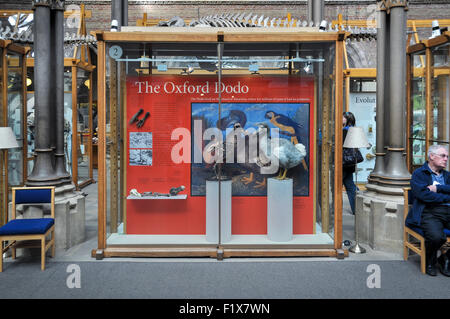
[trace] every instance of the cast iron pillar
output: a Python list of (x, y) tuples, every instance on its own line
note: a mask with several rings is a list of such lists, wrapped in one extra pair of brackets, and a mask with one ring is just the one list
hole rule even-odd
[(409, 186), (410, 174), (407, 169), (404, 156), (405, 144), (406, 94), (406, 20), (407, 0), (384, 0), (378, 2), (380, 12), (378, 21), (377, 42), (377, 142), (376, 148), (377, 156), (376, 166), (366, 185), (367, 191), (357, 193), (355, 205), (358, 217), (355, 228), (359, 236), (360, 243), (369, 244), (372, 249), (403, 255), (403, 229), (404, 225), (403, 208), (403, 187)]
[(123, 0), (112, 0), (111, 3), (111, 21), (113, 20), (117, 20), (118, 22), (118, 26), (122, 26), (122, 12)]
[(377, 24), (377, 73), (376, 78), (377, 82), (376, 101), (376, 154), (375, 152), (376, 158), (374, 169), (369, 176), (368, 181), (371, 184), (377, 183), (380, 177), (385, 174), (385, 131), (385, 96), (387, 95), (388, 89), (386, 84), (388, 83), (386, 75), (389, 71), (386, 69), (387, 63), (387, 50), (389, 46), (387, 42), (387, 25), (386, 8), (383, 1), (377, 3), (378, 7)]
[(52, 35), (54, 47), (53, 46), (55, 76), (53, 77), (55, 102), (55, 115), (56, 119), (55, 124), (55, 142), (56, 146), (55, 153), (55, 168), (56, 174), (62, 182), (71, 183), (71, 179), (70, 174), (66, 171), (64, 148), (64, 9), (64, 0), (54, 0), (51, 12), (52, 18)]
[(324, 0), (308, 0), (308, 21), (313, 21), (314, 25), (318, 26), (323, 19), (324, 4)]
[(50, 97), (50, 84), (52, 77), (50, 71), (51, 57), (50, 16), (50, 12), (51, 0), (33, 0), (34, 22), (34, 57), (35, 61), (34, 72), (35, 94), (35, 121), (36, 133), (35, 148), (36, 158), (32, 172), (28, 177), (26, 184), (29, 186), (44, 186), (61, 184), (52, 164), (53, 158), (53, 151), (51, 147), (51, 141), (52, 127), (54, 124), (51, 120)]
[(396, 1), (391, 1), (390, 14), (390, 68), (389, 79), (390, 89), (389, 100), (390, 112), (389, 135), (390, 143), (388, 149), (390, 153), (389, 161), (386, 168), (386, 173), (382, 179), (386, 186), (402, 187), (409, 186), (410, 174), (407, 168), (404, 155), (405, 147), (405, 136), (404, 132), (406, 115), (406, 54), (405, 50), (406, 46), (406, 25), (405, 12), (407, 8), (407, 0), (398, 0)]
[(128, 0), (122, 0), (122, 26), (128, 26)]

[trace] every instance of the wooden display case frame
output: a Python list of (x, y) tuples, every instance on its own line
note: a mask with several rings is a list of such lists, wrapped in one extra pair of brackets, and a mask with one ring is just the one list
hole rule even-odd
[[(343, 258), (348, 255), (348, 250), (342, 249), (342, 122), (343, 100), (343, 69), (345, 32), (318, 32), (304, 31), (300, 28), (296, 29), (272, 29), (258, 28), (242, 30), (219, 28), (182, 28), (128, 27), (119, 32), (96, 32), (98, 43), (98, 138), (98, 248), (92, 250), (92, 257), (99, 259), (106, 257), (210, 257), (215, 258), (253, 256), (251, 257), (312, 256), (325, 256)], [(107, 135), (109, 137), (108, 146), (111, 150), (110, 159), (116, 154), (120, 143), (127, 145), (125, 141), (116, 141), (114, 131), (120, 129), (111, 124), (109, 133), (106, 129), (106, 83), (107, 45), (121, 42), (208, 43), (219, 43), (286, 42), (335, 43), (334, 70), (335, 78), (328, 79), (334, 86), (334, 94), (335, 109), (331, 110), (331, 102), (324, 107), (324, 112), (334, 112), (334, 132), (322, 127), (322, 138), (327, 154), (331, 154), (333, 145), (335, 150), (333, 155), (335, 171), (332, 181), (334, 193), (333, 211), (334, 209), (333, 244), (329, 248), (311, 245), (300, 247), (291, 247), (284, 245), (266, 245), (234, 247), (223, 244), (216, 244), (199, 246), (182, 244), (172, 245), (107, 245), (107, 214), (111, 213), (111, 220), (120, 213), (119, 207), (125, 204), (126, 195), (123, 191), (124, 186), (117, 183), (117, 171), (111, 166), (112, 181), (107, 180), (108, 174), (106, 160)], [(110, 118), (123, 110), (116, 110), (117, 103), (124, 103), (110, 97)], [(330, 163), (325, 162), (325, 174), (319, 178), (328, 180)], [(323, 193), (328, 195), (330, 184), (321, 182)], [(121, 181), (127, 173), (120, 169)], [(109, 95), (112, 96), (111, 91), (118, 89), (111, 85)], [(107, 186), (112, 195), (109, 199), (107, 193)], [(110, 66), (110, 77), (113, 73), (114, 67)], [(110, 222), (109, 227), (118, 227)], [(324, 195), (321, 200), (330, 198)], [(111, 202), (107, 213), (108, 201)], [(329, 202), (321, 202), (330, 206)], [(119, 160), (124, 161), (124, 156)], [(117, 193), (121, 194), (119, 199)]]
[[(71, 153), (72, 161), (72, 180), (77, 189), (80, 189), (94, 182), (93, 173), (93, 146), (92, 139), (94, 131), (93, 124), (93, 84), (93, 73), (95, 69), (95, 66), (81, 59), (71, 58), (64, 58), (64, 68), (70, 68), (71, 72), (71, 84), (72, 106), (72, 155)], [(89, 92), (89, 132), (83, 133), (78, 131), (78, 125), (77, 108), (78, 104), (77, 81), (77, 74), (79, 70), (83, 70), (89, 73), (89, 78), (90, 83)], [(86, 153), (89, 159), (88, 179), (80, 183), (79, 184), (78, 171), (78, 151), (81, 139), (80, 137), (81, 133), (87, 140), (87, 146)], [(34, 58), (28, 58), (28, 68), (34, 68)], [(33, 156), (32, 158), (28, 158), (28, 160), (34, 160)], [(35, 93), (32, 91), (28, 91), (28, 93)], [(77, 175), (73, 173), (77, 171)]]
[[(450, 43), (450, 31), (446, 31), (441, 35), (431, 39), (423, 40), (415, 44), (408, 46), (407, 51), (407, 67), (406, 71), (407, 81), (407, 92), (406, 109), (407, 113), (406, 132), (406, 142), (407, 166), (411, 174), (415, 168), (412, 163), (412, 151), (411, 146), (413, 138), (411, 136), (411, 126), (413, 122), (413, 103), (411, 95), (412, 93), (412, 81), (413, 77), (420, 76), (425, 78), (425, 140), (425, 149), (428, 150), (428, 147), (434, 143), (450, 144), (450, 141), (437, 140), (433, 138), (433, 120), (432, 116), (433, 110), (433, 101), (432, 82), (434, 76), (446, 74), (450, 75), (450, 66), (439, 69), (435, 68), (432, 50), (437, 47)], [(424, 53), (427, 60), (421, 62), (426, 65), (424, 67), (412, 69), (411, 60), (412, 56), (419, 53)], [(446, 130), (450, 130), (448, 126)], [(449, 53), (450, 56), (450, 48)]]
[[(23, 46), (15, 43), (11, 40), (0, 40), (0, 49), (2, 62), (1, 64), (2, 68), (0, 69), (2, 73), (1, 77), (2, 81), (0, 88), (1, 92), (0, 97), (2, 99), (0, 107), (0, 126), (8, 126), (8, 89), (7, 85), (8, 77), (8, 68), (7, 57), (8, 53), (18, 54), (21, 60), (22, 86), (22, 160), (22, 180), (20, 185), (14, 185), (17, 186), (23, 186), (28, 175), (27, 168), (27, 130), (27, 109), (26, 86), (27, 63), (26, 56), (30, 49), (28, 46)], [(8, 153), (6, 149), (6, 152), (1, 152), (0, 156), (3, 156), (3, 160), (0, 163), (0, 185), (8, 185), (8, 190), (6, 194), (3, 194), (3, 186), (0, 187), (2, 191), (0, 198), (0, 207), (1, 211), (0, 218), (0, 226), (7, 222), (8, 216), (8, 195), (12, 189), (9, 186), (7, 169), (4, 177), (2, 164), (7, 168), (8, 166)]]

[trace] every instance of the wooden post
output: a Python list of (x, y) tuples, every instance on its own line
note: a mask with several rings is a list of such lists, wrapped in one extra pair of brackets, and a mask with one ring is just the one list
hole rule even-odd
[(72, 180), (77, 190), (79, 190), (78, 183), (78, 127), (77, 92), (77, 68), (74, 61), (71, 68), (72, 82), (71, 88), (72, 92), (72, 152), (71, 156), (72, 156), (71, 160), (72, 168)]
[(433, 114), (432, 103), (432, 67), (433, 63), (432, 62), (433, 58), (432, 57), (431, 50), (428, 46), (426, 49), (426, 63), (425, 74), (426, 90), (425, 88), (426, 96), (426, 108), (425, 112), (426, 120), (426, 130), (425, 135), (426, 135), (425, 147), (426, 153), (430, 145), (430, 141), (433, 137), (432, 131), (433, 129), (433, 117), (432, 112)]
[[(1, 211), (0, 218), (0, 226), (6, 223), (8, 219), (8, 196), (9, 192), (8, 187), (8, 176), (7, 172), (8, 162), (7, 150), (2, 150), (0, 153), (0, 187), (1, 191), (0, 200), (1, 205), (0, 207)], [(0, 122), (1, 126), (7, 126), (7, 85), (6, 85), (8, 77), (7, 69), (6, 52), (6, 45), (4, 45), (1, 51), (1, 63), (0, 88), (1, 92), (0, 101), (2, 107), (0, 109)]]
[(110, 167), (109, 171), (110, 177), (110, 218), (110, 232), (113, 233), (117, 232), (118, 204), (118, 172), (119, 168), (118, 163), (118, 158), (117, 119), (117, 110), (118, 106), (117, 99), (117, 62), (111, 58), (109, 59), (110, 67), (110, 117), (109, 122), (110, 126), (110, 130), (109, 134), (111, 143), (109, 147), (110, 163)]
[(322, 232), (329, 233), (330, 211), (329, 195), (330, 171), (330, 146), (331, 148), (330, 139), (330, 114), (331, 110), (330, 95), (330, 86), (331, 84), (328, 75), (324, 76), (322, 111), (322, 143), (321, 166), (321, 206), (322, 228)]
[(334, 163), (335, 161), (334, 190), (335, 191), (334, 198), (334, 209), (335, 223), (334, 221), (335, 232), (334, 241), (335, 249), (341, 249), (342, 245), (342, 209), (343, 202), (342, 185), (343, 187), (342, 178), (342, 140), (343, 136), (342, 127), (343, 99), (343, 90), (339, 89), (343, 87), (343, 41), (339, 39), (336, 43), (335, 76), (335, 103), (336, 107), (335, 116), (335, 153), (334, 151), (335, 158)]
[(411, 127), (413, 112), (412, 112), (411, 91), (412, 72), (411, 71), (411, 55), (407, 54), (406, 63), (406, 121), (406, 165), (411, 174), (412, 172), (412, 140), (410, 139), (411, 135)]
[[(105, 54), (105, 42), (101, 40), (98, 43), (98, 138), (99, 136), (98, 145), (98, 224), (98, 250), (100, 251), (106, 248), (106, 190), (106, 120), (106, 108), (105, 83), (106, 79)], [(97, 38), (101, 37), (102, 34), (97, 34)]]
[(22, 117), (22, 124), (23, 122), (22, 129), (22, 180), (21, 187), (25, 184), (26, 179), (28, 175), (28, 160), (27, 162), (28, 154), (28, 147), (27, 124), (27, 82), (27, 68), (26, 63), (27, 59), (26, 57), (28, 50), (22, 56), (22, 98), (23, 102)]
[(89, 179), (92, 180), (93, 178), (93, 144), (92, 139), (94, 135), (94, 132), (95, 128), (93, 128), (93, 98), (92, 94), (93, 80), (93, 76), (92, 72), (89, 72), (89, 122), (88, 149), (89, 171)]
[(120, 81), (121, 85), (120, 90), (120, 119), (122, 120), (117, 123), (121, 123), (121, 128), (120, 132), (122, 144), (118, 145), (117, 153), (118, 151), (121, 154), (120, 159), (120, 194), (119, 206), (120, 210), (120, 219), (123, 223), (123, 230), (126, 234), (126, 202), (127, 192), (126, 188), (127, 170), (127, 158), (128, 156), (126, 152), (128, 143), (127, 128), (127, 122), (126, 85), (126, 72), (125, 63), (121, 63), (120, 74)]

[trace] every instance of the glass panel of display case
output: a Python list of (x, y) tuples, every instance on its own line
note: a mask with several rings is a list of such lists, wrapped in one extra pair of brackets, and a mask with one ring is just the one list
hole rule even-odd
[[(192, 103), (192, 112), (197, 116), (202, 116), (211, 127), (219, 127), (223, 132), (226, 149), (226, 160), (222, 167), (223, 175), (231, 180), (231, 224), (230, 237), (221, 242), (225, 245), (267, 245), (284, 244), (294, 246), (308, 244), (333, 245), (333, 237), (329, 234), (332, 217), (329, 203), (321, 210), (321, 189), (318, 185), (322, 173), (330, 178), (331, 153), (328, 144), (321, 150), (321, 137), (322, 123), (329, 123), (334, 114), (331, 110), (333, 91), (330, 79), (334, 44), (292, 43), (252, 43), (248, 45), (240, 43), (226, 43), (224, 47), (220, 105), (219, 114), (210, 116), (204, 111), (209, 103)], [(327, 139), (333, 138), (330, 127), (326, 127)], [(194, 192), (197, 180), (193, 177), (191, 183)], [(193, 165), (191, 170), (198, 169), (197, 177), (202, 172)], [(203, 195), (200, 189), (193, 195)], [(325, 101), (327, 109), (322, 109)]]
[(354, 114), (356, 121), (356, 125), (363, 128), (368, 142), (373, 145), (370, 149), (365, 148), (361, 148), (360, 151), (364, 159), (364, 162), (358, 164), (354, 176), (354, 181), (361, 183), (367, 183), (368, 178), (374, 167), (375, 160), (376, 142), (376, 79), (366, 78), (352, 78), (350, 81), (350, 89), (348, 105), (349, 107), (349, 111)]
[(27, 128), (27, 158), (28, 172), (32, 172), (34, 165), (34, 159), (35, 137), (35, 133), (34, 110), (34, 92), (27, 92), (27, 124), (26, 122)]
[(90, 158), (92, 142), (91, 125), (91, 108), (90, 101), (89, 78), (89, 72), (82, 69), (77, 69), (77, 143), (77, 155), (78, 161), (77, 165), (78, 169), (78, 183), (79, 185), (85, 182), (91, 178), (90, 165)]
[(23, 79), (22, 56), (7, 52), (6, 58), (8, 70), (7, 93), (7, 126), (11, 127), (16, 137), (18, 144), (21, 147), (9, 150), (8, 155), (8, 183), (12, 186), (19, 186), (23, 184), (23, 139), (24, 141), (23, 132)]
[[(192, 109), (195, 103), (209, 103), (213, 110), (213, 114), (217, 114), (218, 95), (216, 91), (217, 76), (216, 71), (217, 44), (155, 44), (126, 42), (107, 46), (106, 138), (107, 196), (107, 245), (134, 244), (162, 244), (211, 246), (218, 244), (218, 206), (209, 207), (211, 217), (207, 217), (207, 200), (205, 195), (192, 196), (192, 181), (191, 162), (195, 153), (195, 160), (202, 161), (202, 151), (211, 137), (203, 140), (203, 129), (194, 125)], [(211, 162), (208, 167), (207, 177), (215, 177), (215, 165)], [(202, 140), (194, 146), (191, 141), (196, 135)], [(203, 192), (207, 186), (204, 178)], [(204, 123), (200, 119), (196, 125)], [(199, 65), (204, 63), (204, 68)]]
[(72, 116), (72, 93), (70, 90), (69, 92), (65, 91), (64, 94), (64, 150), (66, 165), (66, 169), (68, 173), (72, 176), (72, 143), (73, 139)]
[(65, 67), (64, 70), (64, 149), (66, 166), (66, 170), (72, 177), (72, 141), (73, 131), (72, 124), (73, 120), (72, 115), (72, 69), (71, 67)]
[(449, 144), (450, 124), (450, 100), (449, 96), (450, 92), (450, 44), (447, 44), (437, 47), (431, 49), (433, 61), (433, 71), (431, 85), (432, 83), (432, 108), (433, 106), (432, 119), (433, 126), (432, 133), (432, 137), (433, 143), (445, 144)]
[(425, 74), (426, 58), (425, 52), (419, 52), (411, 55), (411, 95), (410, 97), (412, 105), (410, 135), (410, 148), (411, 150), (410, 155), (411, 171), (413, 171), (424, 163), (426, 159), (426, 148), (425, 144), (426, 134), (426, 78)]

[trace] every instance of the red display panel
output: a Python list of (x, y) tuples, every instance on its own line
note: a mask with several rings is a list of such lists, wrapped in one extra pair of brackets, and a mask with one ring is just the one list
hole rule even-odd
[[(204, 118), (206, 113), (201, 113), (204, 108), (217, 109), (207, 114), (212, 118), (208, 122), (211, 127), (224, 117), (239, 113), (231, 113), (230, 110), (238, 110), (246, 114), (246, 127), (253, 127), (256, 122), (266, 122), (273, 126), (264, 114), (271, 109), (298, 120), (303, 130), (301, 143), (305, 144), (307, 153), (306, 164), (297, 168), (302, 177), (294, 191), (293, 214), (293, 234), (312, 234), (314, 229), (314, 130), (314, 81), (309, 78), (266, 76), (231, 76), (222, 78), (221, 107), (221, 116), (218, 110), (218, 90), (217, 77), (201, 76), (158, 76), (127, 77), (127, 166), (126, 181), (127, 195), (132, 188), (141, 193), (146, 192), (168, 193), (172, 187), (178, 187), (182, 185), (187, 188), (179, 194), (187, 194), (187, 199), (127, 200), (126, 209), (126, 234), (195, 234), (200, 235), (205, 234), (206, 222), (206, 204), (202, 179), (198, 175), (199, 170), (211, 170), (208, 166), (200, 167), (195, 163), (194, 154), (195, 150), (191, 147), (191, 140), (195, 132), (193, 120), (201, 114)], [(233, 181), (237, 188), (233, 188), (232, 207), (232, 234), (267, 234), (267, 198), (262, 190), (256, 190), (255, 184), (244, 185), (240, 176), (234, 176)], [(129, 123), (141, 108), (142, 111), (133, 123)], [(142, 122), (147, 112), (151, 113), (146, 120)], [(177, 163), (181, 159), (186, 162)]]

